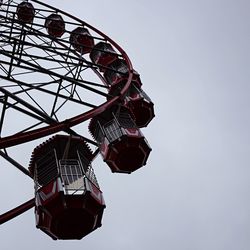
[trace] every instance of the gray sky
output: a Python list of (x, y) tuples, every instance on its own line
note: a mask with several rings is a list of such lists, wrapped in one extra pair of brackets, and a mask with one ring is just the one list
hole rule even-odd
[[(71, 13), (98, 28), (115, 40), (128, 54), (134, 66), (141, 75), (144, 89), (154, 102), (156, 117), (149, 126), (143, 131), (153, 150), (145, 167), (130, 175), (112, 174), (100, 158), (93, 164), (103, 192), (107, 207), (104, 214), (102, 227), (80, 241), (53, 241), (46, 235), (35, 228), (35, 218), (32, 210), (0, 227), (1, 250), (26, 249), (65, 249), (139, 250), (165, 249), (176, 250), (248, 250), (250, 246), (250, 204), (249, 200), (250, 176), (249, 164), (250, 160), (250, 116), (249, 112), (250, 100), (249, 70), (250, 52), (250, 19), (249, 14), (250, 2), (246, 0), (202, 0), (118, 1), (46, 0), (47, 3)], [(4, 212), (32, 197), (33, 193), (33, 183), (15, 169), (10, 168), (6, 162), (1, 161), (2, 190), (0, 212)], [(31, 152), (16, 152), (18, 158), (24, 158), (27, 162)]]

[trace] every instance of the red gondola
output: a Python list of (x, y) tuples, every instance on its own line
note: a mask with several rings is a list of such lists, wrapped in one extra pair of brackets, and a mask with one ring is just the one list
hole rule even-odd
[(94, 138), (96, 139), (99, 144), (100, 151), (102, 156), (104, 160), (109, 166), (112, 172), (126, 173), (130, 173), (136, 170), (145, 165), (148, 157), (150, 153), (151, 149), (143, 135), (140, 130), (135, 124), (133, 119), (128, 109), (123, 106), (117, 105), (97, 116), (92, 119), (89, 125), (89, 129)]
[[(124, 101), (124, 105), (129, 108), (134, 115), (136, 124), (139, 127), (146, 127), (155, 116), (154, 111), (154, 104), (145, 92), (141, 88), (142, 85), (139, 74), (135, 71), (134, 72), (131, 86)], [(127, 82), (128, 68), (124, 60), (117, 59), (112, 63), (108, 65), (109, 68), (105, 71), (104, 76), (107, 81), (110, 85), (109, 94), (113, 96), (117, 95)]]
[(45, 26), (49, 35), (53, 37), (60, 37), (64, 34), (65, 30), (65, 23), (61, 15), (56, 14), (52, 14), (47, 17), (45, 22)]
[(79, 27), (75, 29), (74, 29), (71, 34), (70, 37), (70, 42), (74, 49), (82, 54), (90, 53), (94, 45), (94, 40), (91, 36), (88, 30), (89, 29), (87, 29), (83, 27)]
[(35, 15), (35, 10), (32, 4), (28, 2), (25, 1), (21, 3), (17, 6), (17, 14), (18, 20), (23, 22), (26, 23), (32, 23)]
[(131, 110), (135, 117), (135, 121), (137, 126), (141, 128), (143, 127), (147, 127), (147, 126), (155, 116), (154, 111), (154, 105), (150, 98), (149, 97), (143, 90), (138, 88), (133, 83), (129, 90), (128, 94), (125, 99), (124, 105), (128, 107)]
[[(155, 116), (154, 111), (154, 105), (150, 98), (149, 97), (142, 89), (138, 87), (138, 82), (134, 81), (132, 81), (132, 83), (124, 100), (124, 106), (128, 107), (133, 114), (135, 121), (136, 125), (140, 128), (145, 127), (149, 124), (154, 117)], [(127, 80), (124, 80), (117, 85), (115, 85), (110, 87), (109, 94), (112, 96), (116, 95), (124, 86), (125, 85)]]
[(118, 59), (112, 62), (112, 63), (108, 65), (108, 69), (104, 72), (104, 76), (107, 81), (110, 85), (115, 85), (119, 83), (123, 80), (127, 78), (128, 74), (128, 69), (127, 65), (125, 61), (121, 59)]
[(30, 170), (35, 182), (35, 204), (36, 226), (54, 239), (80, 239), (94, 230), (101, 226), (101, 221), (105, 205), (102, 194), (93, 171), (90, 164), (94, 156), (91, 151), (80, 137), (61, 135), (57, 135), (35, 148), (30, 163)]
[[(118, 56), (111, 44), (104, 42), (98, 42), (93, 48), (90, 54), (90, 58), (93, 63), (100, 65), (99, 67), (101, 71), (105, 71), (105, 68), (106, 67), (118, 58)], [(100, 66), (104, 66), (105, 67), (102, 67)]]

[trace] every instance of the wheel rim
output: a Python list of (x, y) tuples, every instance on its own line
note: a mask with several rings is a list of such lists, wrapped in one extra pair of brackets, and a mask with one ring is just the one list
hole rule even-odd
[[(2, 95), (0, 100), (2, 107), (0, 126), (1, 137), (0, 144), (0, 148), (6, 148), (30, 141), (61, 131), (65, 131), (68, 133), (73, 133), (70, 128), (87, 120), (100, 113), (111, 106), (116, 102), (123, 98), (131, 83), (133, 72), (132, 65), (127, 55), (122, 48), (106, 35), (92, 26), (77, 18), (53, 7), (36, 0), (32, 0), (36, 11), (34, 20), (32, 24), (21, 23), (17, 20), (15, 11), (18, 3), (11, 1), (3, 3), (1, 7), (0, 20), (2, 41), (0, 46), (2, 59), (0, 61), (0, 78), (9, 84), (0, 87), (0, 91)], [(97, 66), (81, 55), (70, 46), (68, 37), (71, 30), (82, 25), (89, 30), (95, 41), (107, 41), (115, 48), (120, 58), (125, 60), (129, 68), (128, 81), (118, 95), (106, 100), (107, 95), (107, 84), (104, 79)], [(46, 15), (53, 13), (61, 15), (65, 21), (66, 26), (66, 32), (62, 38), (51, 38), (47, 33), (44, 25)], [(8, 132), (7, 114), (10, 110), (14, 110), (25, 115), (25, 116), (36, 120), (37, 122), (23, 128), (17, 128), (16, 131)], [(58, 115), (69, 102), (81, 105), (85, 108), (84, 112), (70, 116), (58, 117)], [(43, 107), (39, 98), (33, 96), (41, 94), (50, 95), (54, 101), (51, 107)], [(80, 97), (80, 90), (93, 94), (94, 103), (88, 100), (84, 102)], [(96, 81), (89, 80), (85, 80), (90, 71), (95, 73)], [(30, 82), (31, 75), (36, 79), (42, 79), (34, 83)], [(50, 124), (45, 127), (44, 124)]]

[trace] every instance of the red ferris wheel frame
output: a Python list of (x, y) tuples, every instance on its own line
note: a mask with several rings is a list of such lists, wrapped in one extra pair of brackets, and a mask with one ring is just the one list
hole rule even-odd
[[(134, 72), (132, 64), (128, 56), (124, 50), (114, 41), (105, 34), (89, 24), (76, 17), (54, 7), (37, 0), (30, 0), (30, 1), (50, 9), (67, 17), (77, 22), (83, 26), (87, 27), (98, 34), (115, 47), (120, 53), (122, 57), (126, 62), (128, 67), (128, 72), (127, 81), (123, 88), (120, 91), (120, 93), (105, 102), (99, 106), (92, 109), (88, 111), (73, 117), (67, 119), (60, 122), (55, 122), (47, 126), (30, 131), (18, 134), (8, 136), (0, 138), (0, 149), (4, 150), (7, 148), (34, 140), (56, 133), (60, 131), (64, 131), (85, 121), (101, 113), (116, 103), (123, 99), (131, 84)], [(19, 215), (33, 207), (35, 204), (34, 198), (1, 215), (0, 216), (0, 225), (11, 219)], [(27, 169), (20, 165), (1, 150), (0, 151), (0, 155), (6, 159), (25, 174), (31, 177)], [(99, 75), (98, 71), (95, 69), (93, 69), (97, 75)]]
[(79, 124), (99, 114), (105, 110), (110, 107), (115, 103), (123, 99), (131, 84), (134, 72), (132, 64), (128, 56), (124, 50), (114, 41), (105, 34), (89, 24), (74, 16), (56, 8), (37, 0), (30, 0), (43, 6), (47, 7), (72, 19), (78, 22), (94, 31), (104, 38), (109, 42), (120, 52), (127, 64), (129, 70), (128, 75), (127, 82), (123, 88), (118, 95), (112, 98), (98, 107), (74, 117), (68, 119), (64, 121), (29, 132), (24, 133), (20, 135), (14, 135), (3, 138), (1, 138), (0, 143), (0, 149), (6, 148), (40, 138), (61, 131)]

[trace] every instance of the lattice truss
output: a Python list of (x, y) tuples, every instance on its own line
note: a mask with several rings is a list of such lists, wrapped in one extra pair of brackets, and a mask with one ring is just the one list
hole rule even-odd
[[(89, 55), (83, 55), (75, 50), (70, 42), (70, 36), (73, 30), (83, 24), (72, 20), (67, 16), (63, 16), (65, 24), (65, 33), (59, 38), (54, 39), (48, 34), (44, 24), (47, 16), (57, 12), (49, 8), (36, 6), (35, 15), (33, 22), (29, 24), (18, 21), (16, 11), (18, 2), (14, 1), (4, 1), (0, 8), (0, 80), (1, 78), (0, 91), (1, 114), (0, 123), (0, 136), (3, 137), (17, 133), (22, 133), (49, 124), (55, 123), (78, 114), (80, 108), (82, 113), (98, 106), (106, 101), (108, 96), (107, 90), (108, 86), (98, 69), (96, 65), (89, 60)], [(91, 31), (91, 35), (96, 43), (105, 39), (93, 31)], [(118, 52), (116, 56), (121, 56)]]

